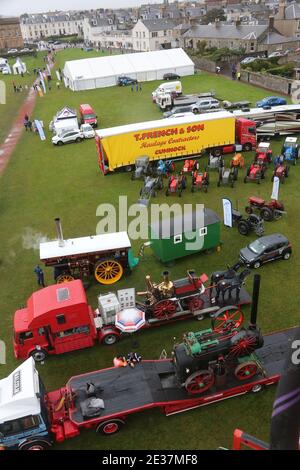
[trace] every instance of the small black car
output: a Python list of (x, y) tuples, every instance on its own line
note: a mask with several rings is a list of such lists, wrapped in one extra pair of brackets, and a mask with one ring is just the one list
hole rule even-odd
[(177, 80), (181, 78), (178, 74), (172, 73), (167, 73), (163, 75), (163, 80)]
[(290, 257), (292, 252), (291, 245), (286, 237), (280, 234), (274, 234), (262, 237), (256, 240), (248, 245), (244, 248), (240, 250), (240, 261), (248, 267), (257, 269), (263, 264), (277, 259), (281, 259), (288, 260)]
[(130, 77), (124, 76), (119, 76), (117, 82), (119, 86), (124, 86), (136, 84), (138, 83), (137, 80)]

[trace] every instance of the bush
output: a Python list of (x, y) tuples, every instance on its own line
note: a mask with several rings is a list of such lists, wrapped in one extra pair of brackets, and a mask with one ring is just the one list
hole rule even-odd
[(294, 74), (294, 63), (292, 62), (284, 65), (272, 68), (271, 67), (268, 71), (269, 74), (280, 76), (287, 78), (292, 78)]

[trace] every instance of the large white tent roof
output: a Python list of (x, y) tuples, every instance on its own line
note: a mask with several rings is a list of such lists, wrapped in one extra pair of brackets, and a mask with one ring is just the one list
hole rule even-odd
[(64, 74), (71, 89), (76, 90), (99, 88), (105, 86), (111, 86), (117, 84), (117, 78), (121, 75), (126, 75), (142, 81), (162, 79), (165, 72), (173, 72), (183, 76), (194, 73), (194, 64), (185, 52), (181, 48), (156, 51), (134, 53), (84, 59), (69, 61), (65, 62)]

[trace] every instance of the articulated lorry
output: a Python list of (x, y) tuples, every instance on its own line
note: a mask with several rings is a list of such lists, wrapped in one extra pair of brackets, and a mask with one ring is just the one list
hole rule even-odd
[(183, 159), (201, 154), (208, 149), (214, 155), (218, 155), (242, 150), (249, 151), (256, 148), (256, 125), (253, 120), (242, 117), (236, 117), (228, 111), (213, 112), (200, 115), (188, 115), (168, 119), (164, 119), (120, 126), (96, 131), (96, 140), (99, 168), (105, 174), (120, 169), (131, 171), (134, 167), (136, 159), (142, 155), (148, 155), (151, 161), (166, 159)]

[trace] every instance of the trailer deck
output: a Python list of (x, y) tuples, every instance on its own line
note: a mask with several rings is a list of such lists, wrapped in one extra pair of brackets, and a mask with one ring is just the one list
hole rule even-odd
[[(169, 415), (246, 393), (253, 390), (255, 385), (270, 385), (278, 381), (283, 370), (286, 353), (293, 338), (295, 327), (284, 331), (277, 332), (264, 336), (264, 346), (255, 352), (256, 358), (261, 367), (260, 371), (253, 377), (242, 382), (237, 380), (233, 374), (228, 374), (226, 384), (219, 387), (215, 385), (209, 390), (201, 395), (195, 396), (188, 395), (185, 389), (181, 387), (176, 378), (175, 367), (171, 359), (150, 361), (144, 361), (133, 368), (128, 367), (122, 368), (111, 368), (89, 373), (71, 378), (66, 387), (74, 395), (74, 407), (69, 410), (69, 419), (79, 427), (88, 423), (99, 422), (110, 418), (123, 417), (129, 414), (151, 408), (160, 407), (165, 414)], [(83, 411), (87, 398), (87, 384), (92, 382), (95, 387), (95, 397), (103, 400), (104, 408), (100, 410), (98, 415), (91, 418), (86, 418)]]

